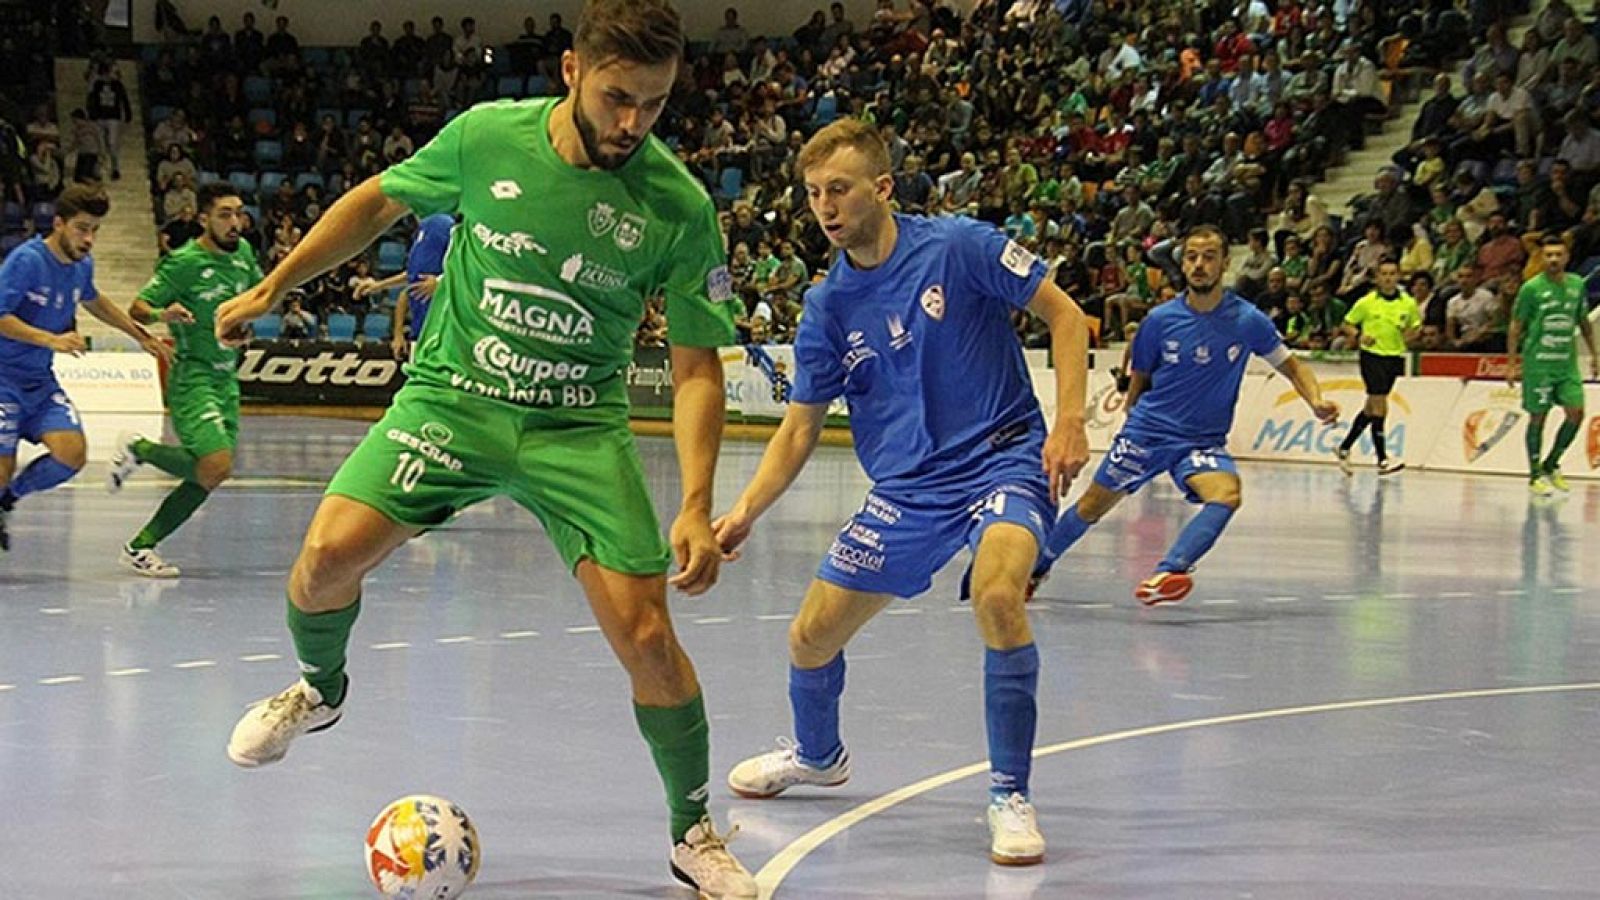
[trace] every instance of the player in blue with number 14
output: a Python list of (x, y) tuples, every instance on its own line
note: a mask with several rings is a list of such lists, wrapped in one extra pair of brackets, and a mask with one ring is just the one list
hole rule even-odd
[[(758, 518), (790, 486), (816, 445), (830, 400), (845, 397), (858, 458), (874, 484), (861, 508), (836, 537), (791, 626), (789, 691), (797, 740), (738, 764), (728, 776), (731, 790), (745, 797), (771, 797), (791, 787), (840, 785), (849, 777), (849, 758), (839, 733), (839, 707), (845, 679), (844, 645), (895, 597), (910, 598), (929, 589), (934, 573), (965, 547), (975, 553), (974, 610), (985, 650), (984, 693), (991, 773), (988, 815), (991, 860), (1007, 866), (1041, 862), (1045, 845), (1028, 793), (1039, 663), (1025, 608), (1027, 583), (1060, 494), (1089, 458), (1084, 423), (1088, 332), (1085, 318), (1075, 303), (1047, 278), (1044, 264), (991, 226), (960, 217), (932, 218), (892, 215), (890, 158), (875, 129), (856, 120), (841, 120), (816, 133), (798, 157), (810, 207), (838, 253), (824, 283), (809, 290), (795, 346), (796, 370), (785, 419), (769, 444), (755, 476), (731, 510), (713, 524), (722, 547), (732, 557)], [(1010, 314), (1026, 306), (1050, 325), (1060, 414), (1048, 435)]]
[[(102, 218), (109, 212), (109, 201), (98, 189), (76, 184), (65, 189), (57, 199), (52, 231), (47, 237), (36, 237), (14, 250), (0, 266), (0, 551), (11, 547), (6, 524), (18, 499), (53, 488), (72, 478), (86, 463), (86, 446), (78, 412), (55, 378), (52, 362), (55, 353), (82, 354), (88, 347), (75, 325), (78, 306), (134, 338), (144, 350), (170, 363), (172, 350), (138, 324), (121, 308), (101, 296), (95, 286), (91, 253)], [(48, 451), (13, 479), (19, 440), (41, 443)]]
[(1126, 402), (1130, 414), (1083, 496), (1062, 515), (1049, 534), (1034, 582), (1041, 581), (1052, 563), (1120, 501), (1163, 473), (1168, 474), (1191, 502), (1203, 505), (1200, 512), (1187, 524), (1153, 574), (1136, 588), (1135, 597), (1146, 605), (1180, 601), (1193, 588), (1189, 572), (1216, 541), (1242, 501), (1237, 468), (1226, 447), (1242, 380), (1251, 354), (1263, 357), (1289, 380), (1320, 421), (1331, 424), (1338, 418), (1338, 405), (1324, 400), (1315, 374), (1291, 355), (1271, 321), (1251, 303), (1221, 285), (1228, 258), (1227, 239), (1217, 227), (1202, 224), (1183, 237), (1181, 263), (1188, 289), (1152, 310), (1140, 327), (1132, 347), (1131, 380)]

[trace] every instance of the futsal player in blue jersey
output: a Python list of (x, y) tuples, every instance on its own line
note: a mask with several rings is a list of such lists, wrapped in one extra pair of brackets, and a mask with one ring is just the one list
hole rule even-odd
[[(792, 483), (816, 446), (830, 400), (845, 397), (858, 458), (874, 484), (860, 509), (833, 541), (789, 631), (790, 695), (797, 740), (738, 764), (728, 778), (737, 795), (766, 798), (798, 785), (834, 786), (849, 778), (849, 759), (839, 733), (839, 703), (845, 680), (844, 644), (894, 597), (910, 598), (927, 590), (936, 571), (965, 547), (976, 553), (972, 600), (985, 650), (985, 709), (991, 768), (989, 818), (992, 860), (1024, 866), (1042, 861), (1045, 846), (1028, 793), (1039, 661), (1025, 610), (1025, 590), (1058, 498), (1088, 459), (1084, 422), (1087, 345), (1087, 321), (1075, 303), (1048, 279), (1041, 261), (989, 225), (958, 217), (932, 219), (892, 214), (890, 157), (874, 128), (846, 119), (817, 132), (798, 158), (810, 206), (838, 254), (824, 282), (808, 291), (795, 345), (796, 371), (786, 415), (740, 500), (713, 525), (725, 552), (734, 557), (756, 521)], [(1010, 315), (1025, 307), (1049, 324), (1056, 367), (1059, 416), (1048, 435)]]
[(1237, 466), (1225, 447), (1249, 356), (1262, 356), (1288, 379), (1319, 420), (1330, 424), (1338, 418), (1338, 405), (1324, 400), (1314, 372), (1291, 355), (1269, 318), (1250, 302), (1221, 286), (1228, 259), (1227, 240), (1218, 228), (1201, 224), (1183, 238), (1180, 262), (1188, 287), (1174, 299), (1152, 308), (1133, 341), (1127, 419), (1084, 494), (1070, 507), (1049, 532), (1038, 577), (1122, 499), (1162, 474), (1168, 474), (1191, 502), (1201, 504), (1201, 511), (1188, 523), (1152, 575), (1137, 587), (1134, 596), (1146, 605), (1180, 601), (1193, 588), (1189, 572), (1216, 541), (1242, 502)]
[(396, 359), (407, 359), (420, 335), (442, 272), (453, 229), (456, 223), (454, 215), (445, 213), (425, 217), (420, 221), (408, 253), (405, 271), (380, 281), (372, 281), (356, 286), (355, 295), (357, 299), (402, 285), (404, 289), (396, 305), (393, 324), (392, 347)]
[[(56, 379), (51, 363), (55, 353), (82, 354), (87, 345), (75, 326), (77, 306), (134, 338), (148, 352), (170, 362), (170, 349), (127, 315), (126, 311), (101, 296), (95, 286), (91, 253), (102, 218), (109, 212), (109, 201), (97, 189), (75, 184), (58, 196), (51, 234), (31, 240), (15, 249), (0, 266), (0, 549), (9, 550), (8, 519), (18, 499), (50, 489), (72, 478), (85, 464), (86, 448), (79, 415)], [(14, 473), (20, 440), (41, 444), (49, 451), (35, 460), (20, 474)]]

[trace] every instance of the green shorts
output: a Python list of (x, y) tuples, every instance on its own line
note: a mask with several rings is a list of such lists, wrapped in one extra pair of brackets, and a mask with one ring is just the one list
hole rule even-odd
[(232, 451), (236, 445), (239, 428), (240, 406), (240, 391), (237, 378), (232, 369), (222, 371), (209, 367), (179, 365), (170, 373), (167, 394), (167, 404), (173, 427), (183, 447), (197, 457), (203, 457), (219, 451)]
[(518, 409), (502, 402), (412, 382), (400, 391), (390, 408), (338, 470), (326, 491), (373, 507), (397, 523), (425, 528), (439, 526), (460, 510), (495, 496), (507, 496), (537, 516), (570, 571), (585, 557), (615, 572), (651, 576), (668, 571), (671, 553), (661, 533), (635, 443), (625, 421), (585, 422), (543, 411)]
[(1546, 415), (1554, 406), (1569, 407), (1584, 407), (1584, 384), (1576, 371), (1557, 373), (1525, 372), (1522, 381), (1524, 410), (1534, 415)]

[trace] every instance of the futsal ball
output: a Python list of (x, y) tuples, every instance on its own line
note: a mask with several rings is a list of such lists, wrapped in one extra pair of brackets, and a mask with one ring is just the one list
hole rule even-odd
[(364, 855), (369, 877), (383, 896), (400, 900), (449, 900), (461, 896), (476, 876), (482, 858), (476, 829), (462, 808), (447, 800), (427, 795), (412, 795), (393, 802), (380, 813), (367, 832)]

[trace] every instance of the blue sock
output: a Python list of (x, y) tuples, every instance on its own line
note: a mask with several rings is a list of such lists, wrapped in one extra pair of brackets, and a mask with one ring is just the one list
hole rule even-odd
[(1015, 791), (1028, 798), (1031, 757), (1036, 731), (1037, 710), (1035, 698), (1038, 680), (1039, 658), (1036, 644), (1030, 644), (1009, 650), (986, 649), (984, 668), (985, 709), (991, 770), (990, 798), (1002, 799)]
[(7, 491), (8, 497), (14, 501), (30, 494), (48, 490), (72, 478), (78, 470), (64, 464), (47, 454), (36, 459), (26, 467), (24, 471), (12, 481)]
[(1188, 572), (1202, 556), (1210, 550), (1235, 512), (1233, 507), (1208, 502), (1183, 530), (1165, 557), (1157, 567), (1158, 572)]
[(1078, 512), (1076, 504), (1069, 506), (1066, 513), (1057, 519), (1048, 534), (1038, 562), (1036, 566), (1036, 572), (1046, 571), (1051, 565), (1083, 536), (1092, 524), (1082, 519)]
[(821, 769), (829, 767), (837, 761), (843, 749), (839, 731), (839, 701), (844, 688), (846, 667), (842, 650), (828, 663), (816, 669), (801, 669), (791, 664), (789, 690), (794, 719), (796, 740), (799, 745), (797, 756), (805, 765)]

